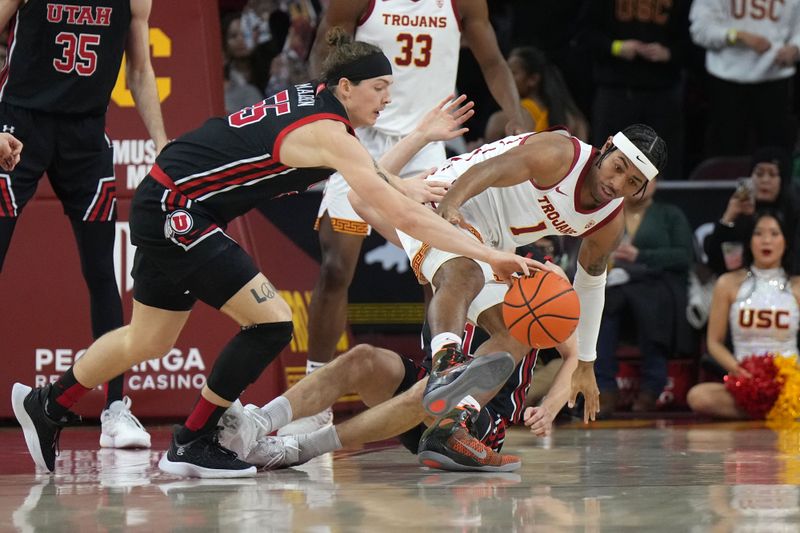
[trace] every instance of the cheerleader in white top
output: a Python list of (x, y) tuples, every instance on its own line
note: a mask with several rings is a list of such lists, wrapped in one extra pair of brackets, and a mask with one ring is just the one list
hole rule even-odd
[[(797, 335), (800, 318), (800, 276), (787, 276), (784, 266), (791, 255), (787, 250), (783, 221), (778, 213), (770, 210), (758, 213), (746, 257), (748, 267), (721, 275), (714, 289), (707, 331), (708, 352), (732, 376), (751, 377), (741, 364), (745, 357), (754, 355), (771, 354), (786, 356), (798, 354)], [(689, 391), (687, 399), (692, 410), (703, 414), (725, 418), (747, 418), (747, 414), (736, 404), (733, 397), (723, 383), (703, 383), (695, 386)], [(733, 353), (724, 344), (729, 327), (731, 332)]]

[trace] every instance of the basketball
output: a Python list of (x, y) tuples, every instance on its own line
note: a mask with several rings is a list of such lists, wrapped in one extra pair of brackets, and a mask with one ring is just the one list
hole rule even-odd
[(569, 282), (555, 273), (543, 271), (536, 271), (529, 277), (516, 278), (505, 296), (502, 309), (504, 321), (512, 336), (520, 342), (534, 348), (551, 348), (565, 341), (574, 331), (578, 324), (580, 313), (580, 304), (577, 294)]

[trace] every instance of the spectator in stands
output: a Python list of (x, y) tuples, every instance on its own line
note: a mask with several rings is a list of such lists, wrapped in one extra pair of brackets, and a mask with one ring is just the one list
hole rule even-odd
[[(791, 161), (789, 155), (785, 150), (775, 147), (765, 147), (756, 151), (753, 156), (751, 168), (750, 181), (742, 180), (730, 199), (721, 219), (715, 223), (713, 231), (707, 236), (703, 244), (710, 268), (717, 275), (740, 268), (742, 264), (742, 254), (746, 250), (753, 225), (753, 212), (768, 207), (781, 211), (787, 226), (786, 241), (796, 244), (798, 219), (796, 215), (797, 209), (797, 202), (792, 192), (790, 175), (791, 169)], [(788, 259), (788, 271), (792, 274), (798, 271), (798, 259), (795, 251)], [(792, 250), (799, 250), (794, 245)]]
[(247, 44), (241, 29), (241, 13), (230, 13), (223, 18), (222, 25), (224, 44), (224, 73), (225, 83), (224, 92), (226, 113), (230, 114), (263, 99), (263, 95), (251, 82), (253, 74), (253, 67), (251, 59), (251, 49)]
[(689, 0), (678, 0), (668, 3), (659, 3), (657, 8), (641, 10), (639, 2), (620, 2), (613, 0), (592, 0), (584, 3), (580, 23), (583, 30), (585, 48), (593, 53), (595, 92), (591, 124), (594, 145), (602, 144), (604, 132), (618, 130), (630, 123), (643, 122), (649, 124), (662, 134), (670, 148), (670, 157), (667, 167), (662, 175), (663, 179), (683, 179), (683, 68), (689, 43), (688, 24)]
[(689, 337), (685, 316), (688, 276), (693, 257), (692, 231), (684, 214), (677, 206), (653, 201), (656, 181), (652, 181), (641, 196), (626, 198), (624, 206), (625, 234), (622, 242), (612, 254), (613, 268), (609, 274), (605, 305), (598, 342), (598, 357), (594, 367), (601, 396), (600, 416), (608, 417), (616, 405), (618, 391), (615, 377), (618, 369), (616, 354), (620, 333), (627, 324), (622, 318), (630, 315), (635, 326), (641, 356), (641, 385), (632, 409), (638, 412), (652, 410), (667, 381), (667, 357), (676, 351), (684, 351)]
[(797, 132), (796, 119), (791, 116), (792, 80), (800, 54), (800, 2), (770, 2), (769, 10), (755, 2), (732, 2), (728, 0), (694, 0), (690, 10), (691, 36), (696, 44), (706, 49), (706, 69), (708, 73), (709, 129), (706, 146), (707, 155), (738, 155), (748, 152), (754, 146), (778, 145), (789, 149), (793, 147)]
[[(798, 353), (797, 340), (800, 294), (800, 277), (786, 274), (791, 248), (787, 239), (787, 227), (781, 213), (771, 208), (757, 213), (748, 238), (749, 245), (746, 250), (743, 268), (721, 275), (714, 289), (707, 333), (708, 352), (730, 375), (749, 377), (749, 373), (739, 365), (746, 356), (770, 353), (787, 356)], [(746, 418), (746, 414), (735, 402), (723, 383), (701, 383), (690, 389), (687, 399), (692, 411), (718, 417), (731, 418)], [(733, 350), (725, 345), (730, 330)], [(771, 318), (767, 322), (764, 313)]]
[(263, 93), (266, 89), (270, 79), (271, 67), (274, 58), (281, 54), (288, 36), (291, 25), (291, 20), (290, 16), (286, 11), (280, 10), (274, 10), (269, 16), (270, 39), (264, 42), (257, 44), (253, 50), (253, 84)]
[[(588, 142), (588, 124), (573, 99), (558, 68), (550, 62), (542, 51), (534, 47), (520, 47), (512, 50), (508, 58), (508, 63), (520, 96), (520, 105), (532, 117), (535, 131), (542, 131), (552, 126), (565, 126), (578, 138)], [(484, 134), (484, 142), (493, 142), (505, 136), (505, 126), (509, 119), (503, 111), (499, 110), (490, 116)]]

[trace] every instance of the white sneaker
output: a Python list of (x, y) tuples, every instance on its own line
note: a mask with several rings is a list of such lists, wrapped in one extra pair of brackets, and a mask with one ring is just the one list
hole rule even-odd
[(259, 439), (246, 458), (246, 462), (254, 465), (264, 470), (289, 467), (300, 464), (299, 455), (300, 450), (297, 438), (294, 436), (285, 436), (273, 437), (267, 436)]
[(298, 435), (311, 433), (320, 429), (333, 426), (333, 410), (329, 407), (317, 414), (295, 420), (277, 431), (278, 436)]
[(219, 441), (222, 446), (236, 453), (239, 458), (247, 457), (256, 444), (258, 439), (271, 432), (269, 421), (261, 415), (257, 406), (250, 404), (244, 408), (240, 401), (236, 400), (225, 412), (220, 419)]
[(122, 400), (117, 400), (101, 413), (101, 427), (100, 446), (106, 448), (151, 448), (151, 437), (139, 421), (130, 411), (131, 399), (126, 395)]

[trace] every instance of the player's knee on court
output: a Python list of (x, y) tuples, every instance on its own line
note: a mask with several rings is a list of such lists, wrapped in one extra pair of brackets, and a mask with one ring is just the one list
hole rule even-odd
[(292, 321), (265, 323), (242, 327), (241, 331), (224, 347), (209, 376), (207, 384), (213, 392), (228, 401), (235, 401), (245, 388), (258, 379), (263, 371), (291, 341), (293, 330)]

